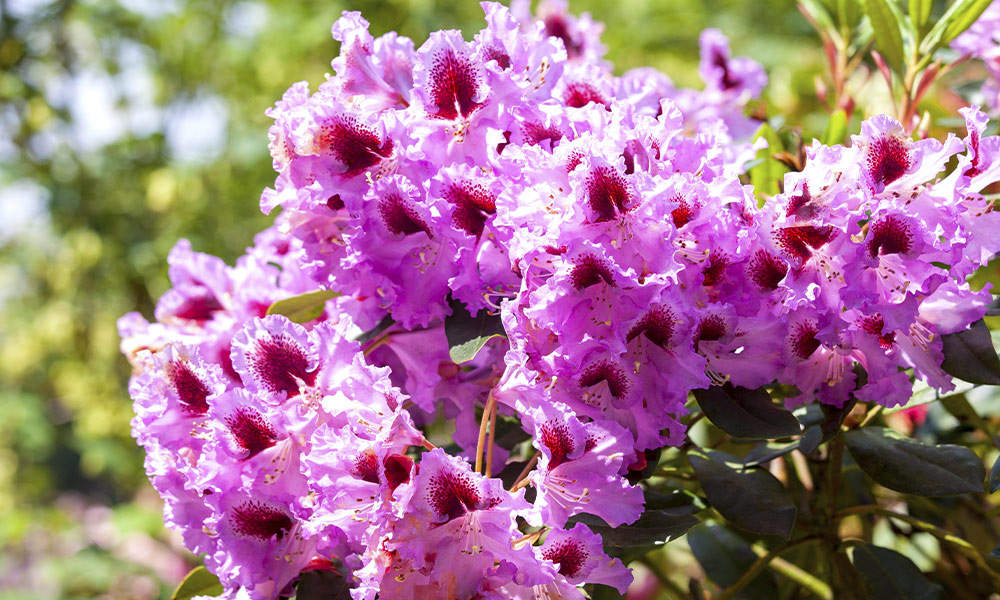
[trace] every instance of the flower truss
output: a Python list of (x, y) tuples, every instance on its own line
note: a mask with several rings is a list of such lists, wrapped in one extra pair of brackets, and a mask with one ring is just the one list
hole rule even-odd
[[(744, 110), (767, 82), (760, 64), (732, 56), (721, 32), (707, 29), (701, 36), (702, 91), (677, 88), (663, 72), (640, 68), (614, 77), (600, 41), (601, 25), (550, 0), (532, 17), (524, 4), (483, 3), (487, 25), (468, 43), (458, 31), (435, 31), (421, 46), (392, 32), (374, 39), (359, 13), (345, 12), (332, 29), (341, 46), (332, 75), (313, 93), (297, 82), (271, 110), (270, 148), (278, 179), (260, 198), (263, 211), (282, 211), (233, 268), (180, 242), (169, 255), (171, 289), (159, 300), (153, 324), (134, 313), (121, 318), (122, 348), (133, 364), (134, 436), (145, 449), (147, 474), (165, 501), (165, 520), (220, 579), (228, 597), (279, 598), (308, 570), (339, 570), (360, 598), (581, 598), (585, 582), (627, 590), (631, 571), (605, 553), (599, 535), (575, 517), (586, 512), (614, 527), (634, 522), (644, 511), (644, 494), (627, 476), (646, 467), (646, 451), (683, 443), (688, 392), (725, 384), (750, 388), (777, 383), (796, 387), (787, 407), (815, 402), (842, 407), (851, 397), (888, 406), (906, 404), (915, 378), (946, 392), (953, 382), (942, 370), (942, 335), (964, 329), (983, 315), (991, 295), (970, 290), (965, 278), (1000, 249), (1000, 219), (980, 192), (1000, 177), (1000, 137), (983, 137), (987, 118), (978, 108), (965, 109), (967, 136), (914, 141), (888, 116), (869, 118), (849, 146), (811, 145), (804, 168), (785, 177), (784, 190), (761, 205), (740, 176), (757, 149), (749, 141), (758, 124)], [(491, 440), (482, 466), (484, 424), (497, 414), (517, 418), (537, 457), (512, 484), (491, 475), (504, 469), (510, 449)], [(465, 363), (453, 363), (445, 322), (461, 316), (495, 319), (502, 330)], [(319, 290), (335, 291), (314, 315), (292, 319), (269, 306)], [(443, 418), (455, 422), (454, 444), (438, 449), (425, 438), (426, 427)]]

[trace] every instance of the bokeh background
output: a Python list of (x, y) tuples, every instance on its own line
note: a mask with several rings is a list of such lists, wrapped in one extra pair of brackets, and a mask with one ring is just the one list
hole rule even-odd
[[(308, 80), (315, 90), (338, 51), (329, 29), (343, 9), (363, 11), (376, 36), (393, 29), (421, 44), (431, 29), (460, 28), (468, 40), (481, 26), (481, 10), (475, 1), (400, 0), (355, 2), (128, 0), (0, 0), (0, 598), (165, 598), (196, 561), (162, 525), (159, 500), (144, 478), (142, 454), (129, 435), (128, 363), (119, 355), (115, 320), (136, 309), (151, 317), (155, 300), (167, 289), (166, 253), (180, 236), (191, 240), (195, 249), (233, 261), (270, 220), (258, 211), (259, 194), (274, 178), (267, 150), (267, 109), (293, 81)], [(805, 133), (822, 131), (824, 117), (814, 94), (814, 78), (825, 69), (818, 39), (791, 0), (625, 1), (574, 0), (570, 7), (606, 23), (605, 40), (618, 73), (645, 64), (662, 69), (679, 85), (697, 87), (697, 36), (704, 27), (719, 27), (730, 37), (735, 55), (748, 55), (763, 63), (771, 79), (760, 108), (804, 126)], [(687, 569), (677, 581), (700, 574), (681, 542), (671, 545), (671, 569)], [(656, 587), (650, 575), (640, 572), (636, 589)]]

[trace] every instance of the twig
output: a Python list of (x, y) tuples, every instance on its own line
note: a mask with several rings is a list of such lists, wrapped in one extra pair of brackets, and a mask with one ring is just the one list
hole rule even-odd
[(475, 469), (477, 473), (482, 472), (483, 462), (483, 453), (486, 440), (486, 431), (491, 411), (492, 411), (496, 401), (491, 391), (488, 397), (481, 420), (480, 428), (478, 437)]

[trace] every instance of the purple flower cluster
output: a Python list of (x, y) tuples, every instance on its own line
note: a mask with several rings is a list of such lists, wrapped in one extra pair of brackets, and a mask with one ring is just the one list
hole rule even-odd
[[(645, 466), (646, 450), (682, 443), (688, 392), (724, 383), (751, 388), (780, 382), (799, 389), (788, 406), (816, 401), (841, 407), (851, 396), (889, 406), (906, 403), (915, 376), (944, 391), (953, 385), (942, 370), (941, 335), (963, 329), (984, 314), (989, 292), (971, 292), (965, 277), (1000, 250), (999, 217), (979, 192), (1000, 178), (1000, 137), (982, 137), (987, 117), (976, 108), (966, 110), (968, 137), (914, 141), (888, 116), (869, 119), (849, 147), (812, 144), (804, 170), (785, 176), (784, 191), (761, 205), (739, 176), (756, 149), (747, 141), (756, 124), (744, 109), (767, 81), (759, 64), (731, 56), (724, 36), (712, 29), (701, 34), (703, 91), (677, 89), (664, 74), (643, 68), (616, 77), (603, 59), (599, 23), (569, 15), (561, 2), (544, 2), (533, 19), (523, 1), (511, 8), (484, 2), (487, 26), (467, 43), (457, 31), (437, 31), (419, 48), (394, 32), (375, 39), (358, 13), (345, 13), (332, 29), (342, 48), (331, 77), (313, 94), (300, 82), (271, 110), (270, 146), (278, 178), (260, 199), (263, 211), (283, 210), (234, 268), (181, 242), (169, 256), (172, 289), (159, 300), (154, 324), (133, 313), (121, 319), (122, 349), (133, 363), (134, 435), (147, 452), (146, 471), (165, 502), (165, 520), (224, 582), (228, 597), (278, 598), (308, 569), (338, 570), (350, 579), (354, 598), (583, 598), (579, 585), (600, 582), (626, 592), (632, 574), (575, 515), (596, 515), (613, 527), (634, 522), (643, 514), (644, 494), (626, 475)], [(506, 466), (511, 449), (489, 442), (484, 475), (471, 464), (481, 458), (482, 429), (494, 412), (518, 419), (537, 455), (512, 486), (493, 476)], [(464, 313), (501, 319), (506, 338), (493, 338), (467, 363), (452, 362), (444, 321)], [(337, 292), (316, 318), (300, 323), (267, 311), (274, 302), (321, 289)], [(423, 432), (443, 420), (454, 423), (454, 449), (434, 448)]]
[(982, 93), (986, 102), (993, 114), (1000, 114), (1000, 1), (994, 1), (971, 27), (951, 42), (951, 47), (965, 55), (983, 61), (989, 77), (982, 87)]

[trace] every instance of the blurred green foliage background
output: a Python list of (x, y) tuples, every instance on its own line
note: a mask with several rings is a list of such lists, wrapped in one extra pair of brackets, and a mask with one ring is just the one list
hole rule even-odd
[[(175, 537), (162, 529), (159, 500), (145, 481), (141, 453), (129, 435), (128, 363), (119, 355), (115, 320), (133, 309), (151, 317), (155, 299), (167, 289), (166, 255), (179, 236), (190, 239), (195, 248), (233, 261), (270, 220), (258, 212), (259, 191), (273, 183), (264, 112), (295, 81), (321, 82), (338, 50), (329, 29), (343, 9), (362, 10), (376, 36), (393, 29), (422, 43), (430, 29), (461, 28), (469, 39), (482, 25), (477, 2), (410, 1), (318, 2), (171, 0), (0, 0), (0, 598), (164, 598), (192, 563)], [(679, 85), (697, 87), (698, 34), (704, 27), (719, 27), (731, 38), (734, 54), (750, 56), (763, 63), (771, 78), (764, 100), (767, 111), (821, 131), (823, 124), (812, 81), (824, 69), (818, 40), (791, 0), (678, 2), (581, 0), (571, 3), (572, 12), (588, 11), (607, 26), (604, 40), (618, 73), (643, 64), (661, 68)]]

